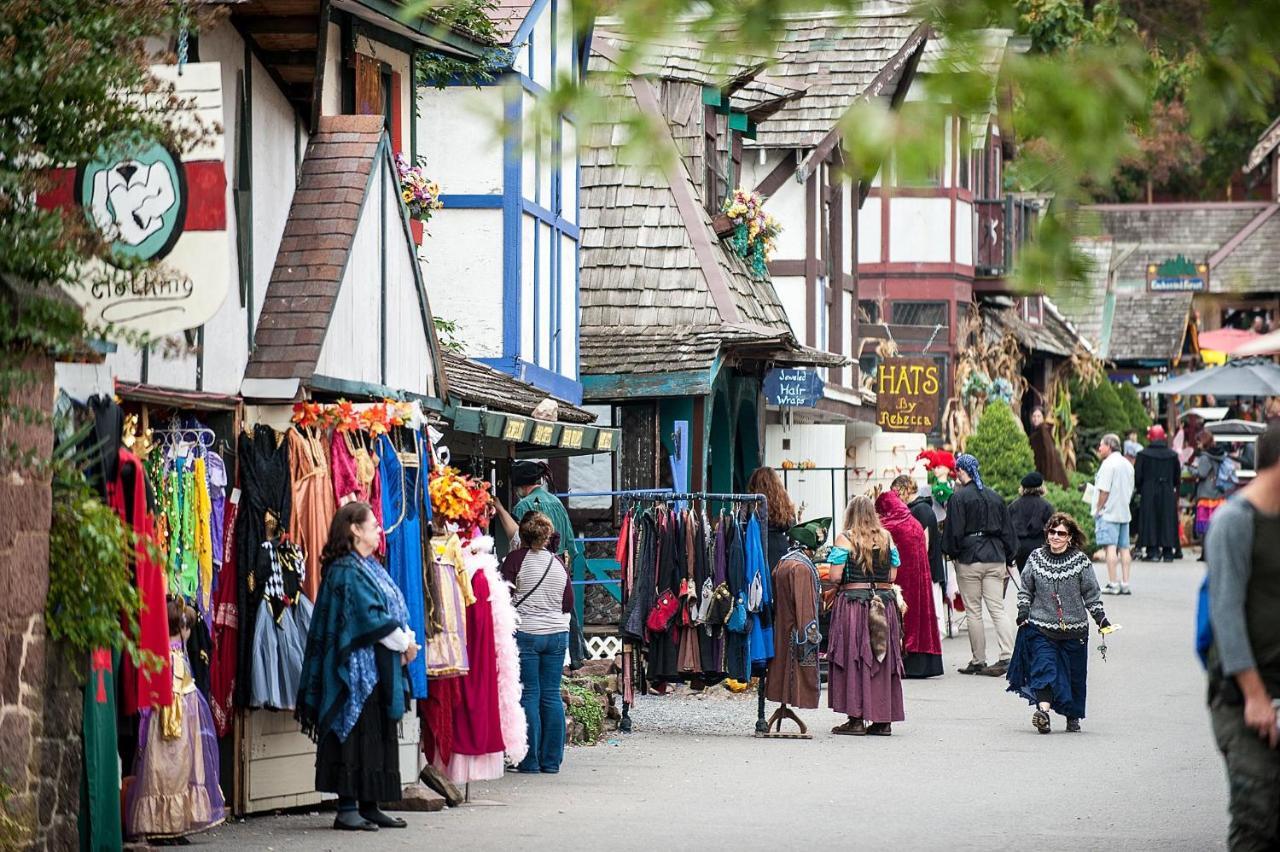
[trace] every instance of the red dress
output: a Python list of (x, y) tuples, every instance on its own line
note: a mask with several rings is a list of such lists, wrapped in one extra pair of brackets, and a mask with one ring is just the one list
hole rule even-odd
[(471, 670), (459, 679), (459, 694), (453, 706), (452, 754), (447, 764), (441, 767), (454, 783), (501, 778), (505, 771), (503, 758), (504, 746), (499, 708), (497, 653), (488, 577), (483, 569), (470, 576), (475, 602), (466, 608), (467, 652)]
[(895, 580), (908, 607), (902, 623), (904, 651), (903, 662), (904, 676), (910, 678), (930, 677), (942, 674), (941, 645), (933, 593), (927, 547), (923, 528), (897, 494), (888, 490), (877, 497), (875, 506), (882, 524), (890, 534), (899, 553), (900, 563)]

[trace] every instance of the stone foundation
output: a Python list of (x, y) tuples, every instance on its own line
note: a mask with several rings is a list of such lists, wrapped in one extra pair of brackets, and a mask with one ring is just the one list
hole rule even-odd
[[(575, 695), (562, 686), (561, 695), (566, 711), (566, 743), (578, 745), (593, 745), (610, 733), (617, 730), (618, 721), (621, 717), (619, 695), (620, 679), (620, 666), (616, 660), (587, 660), (581, 669), (566, 674), (563, 680), (564, 684), (574, 684), (583, 688), (589, 696)], [(603, 716), (600, 731), (592, 738), (585, 724), (574, 718), (572, 711), (586, 701), (596, 702)]]

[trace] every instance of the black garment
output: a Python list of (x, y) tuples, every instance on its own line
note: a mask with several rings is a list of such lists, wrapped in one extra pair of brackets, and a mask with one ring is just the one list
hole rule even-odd
[[(657, 561), (651, 584), (655, 585), (656, 592), (655, 601), (664, 593), (679, 594), (680, 582), (684, 572), (680, 557), (684, 548), (679, 542), (684, 537), (675, 513), (663, 512), (657, 527)], [(678, 610), (665, 631), (650, 634), (647, 666), (648, 676), (651, 681), (672, 681), (680, 679), (679, 666), (679, 615)]]
[[(713, 555), (709, 549), (713, 544), (714, 537), (700, 515), (696, 520), (694, 539), (694, 575), (698, 588), (700, 599), (714, 590), (713, 569)], [(704, 682), (713, 683), (723, 679), (722, 667), (717, 653), (719, 640), (724, 630), (723, 626), (703, 625), (698, 628), (696, 632), (698, 638), (700, 663)]]
[(908, 652), (903, 654), (903, 678), (908, 679), (922, 679), (940, 676), (944, 673), (942, 658), (940, 654), (913, 653)]
[(1138, 453), (1135, 462), (1135, 492), (1139, 500), (1136, 535), (1138, 545), (1146, 549), (1148, 555), (1154, 556), (1157, 549), (1170, 556), (1180, 547), (1177, 491), (1180, 483), (1181, 465), (1177, 454), (1162, 440), (1154, 442)]
[(86, 458), (85, 477), (101, 499), (106, 499), (106, 484), (116, 481), (119, 469), (119, 450), (122, 445), (124, 412), (110, 395), (93, 395), (86, 402), (87, 413), (92, 419), (93, 427), (78, 444), (78, 449)]
[(988, 486), (980, 491), (974, 481), (957, 488), (947, 503), (947, 518), (943, 534), (942, 548), (944, 553), (960, 564), (985, 563), (997, 563), (1012, 564), (1017, 554), (1017, 543), (1008, 509), (1002, 499)]
[(931, 495), (925, 494), (917, 497), (908, 504), (910, 512), (926, 531), (928, 539), (928, 555), (931, 579), (935, 583), (945, 583), (946, 579), (943, 559), (941, 530), (934, 509)]
[(1009, 505), (1009, 513), (1017, 543), (1016, 563), (1020, 572), (1030, 555), (1036, 549), (1047, 544), (1045, 528), (1054, 511), (1052, 505), (1040, 495), (1022, 495)]
[(770, 571), (774, 569), (779, 561), (792, 547), (786, 533), (788, 528), (768, 525), (766, 536), (766, 557)]
[(360, 715), (345, 741), (341, 743), (332, 730), (325, 733), (319, 743), (316, 762), (315, 790), (366, 801), (384, 802), (399, 800), (402, 796), (397, 737), (398, 723), (390, 719), (394, 665), (399, 665), (399, 655), (381, 645), (374, 645), (375, 659), (379, 674), (379, 682), (366, 701)]
[(185, 646), (188, 658), (190, 670), (195, 684), (202, 694), (208, 699), (210, 692), (210, 668), (212, 652), (212, 640), (207, 626), (203, 618), (197, 618), (196, 624), (192, 627), (190, 636)]
[[(740, 594), (744, 599), (747, 593), (743, 534), (735, 518), (729, 514), (720, 519), (726, 530), (727, 582), (733, 600), (738, 601)], [(749, 632), (738, 633), (725, 629), (725, 672), (728, 677), (744, 682), (750, 679), (751, 672), (750, 661)]]
[(236, 675), (235, 704), (243, 708), (249, 704), (252, 660), (253, 621), (263, 589), (254, 578), (262, 543), (268, 538), (266, 521), (268, 513), (272, 514), (280, 531), (287, 530), (290, 522), (291, 498), (291, 482), (286, 441), (277, 444), (275, 431), (262, 424), (257, 424), (251, 435), (240, 435), (238, 454), (242, 500), (236, 520), (235, 538), (237, 577), (237, 602), (242, 626), (238, 634), (238, 663)]

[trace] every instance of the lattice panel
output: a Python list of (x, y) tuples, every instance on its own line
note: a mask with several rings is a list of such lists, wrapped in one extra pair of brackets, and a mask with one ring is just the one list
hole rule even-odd
[(606, 659), (613, 659), (622, 652), (622, 643), (620, 637), (614, 636), (590, 636), (585, 639), (587, 659), (599, 660)]

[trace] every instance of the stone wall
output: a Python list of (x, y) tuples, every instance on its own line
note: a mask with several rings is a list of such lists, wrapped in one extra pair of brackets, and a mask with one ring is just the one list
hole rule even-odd
[[(0, 756), (0, 789), (5, 795), (0, 810), (0, 848), (71, 849), (77, 845), (82, 699), (73, 668), (46, 637), (43, 613), (48, 586), (48, 541), (51, 511), (51, 492), (49, 482), (6, 468), (0, 459)], [(53, 411), (53, 365), (49, 359), (29, 359), (22, 368), (37, 380), (22, 390), (23, 402), (39, 411)], [(52, 432), (46, 427), (0, 421), (0, 445), (12, 442), (47, 459), (52, 449)]]

